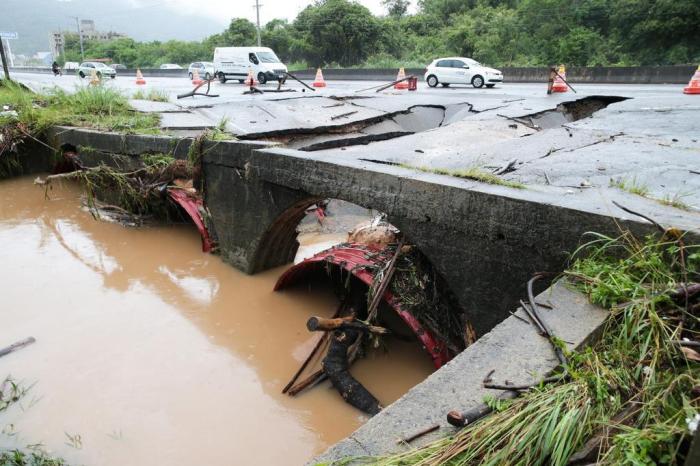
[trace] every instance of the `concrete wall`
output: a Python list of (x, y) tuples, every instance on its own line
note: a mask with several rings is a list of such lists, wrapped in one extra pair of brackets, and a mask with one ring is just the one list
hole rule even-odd
[[(690, 65), (679, 66), (650, 66), (628, 67), (573, 67), (567, 68), (567, 79), (572, 83), (645, 84), (687, 84), (697, 67)], [(323, 69), (324, 77), (331, 80), (364, 80), (391, 81), (395, 79), (397, 74), (397, 69)], [(548, 69), (544, 67), (503, 67), (505, 82), (516, 82), (520, 83), (537, 82), (546, 82), (548, 78)], [(306, 70), (293, 73), (299, 77), (305, 79), (314, 79), (316, 70)], [(425, 68), (404, 70), (407, 75), (415, 75), (422, 80), (425, 72)]]
[[(567, 79), (572, 83), (643, 84), (687, 84), (696, 69), (695, 65), (680, 65), (672, 66), (601, 67), (573, 67), (567, 68)], [(334, 80), (358, 80), (385, 81), (389, 82), (395, 79), (398, 69), (323, 69), (325, 79)], [(501, 67), (506, 82), (526, 83), (531, 82), (546, 82), (548, 78), (548, 71), (546, 67)], [(145, 68), (141, 70), (145, 77), (187, 77), (187, 70), (171, 70), (149, 69)], [(10, 71), (40, 73), (51, 73), (50, 68), (14, 68)], [(303, 70), (292, 73), (302, 79), (314, 79), (316, 70)], [(405, 69), (407, 75), (413, 74), (422, 81), (425, 69)], [(135, 76), (136, 69), (116, 70), (119, 76)], [(74, 73), (74, 71), (69, 71), (65, 73)]]
[[(176, 70), (167, 70), (144, 68), (141, 71), (145, 77), (188, 77), (188, 69)], [(10, 73), (15, 72), (45, 74), (51, 74), (52, 70), (49, 68), (27, 67), (19, 68), (15, 67), (10, 69)], [(135, 77), (136, 73), (136, 69), (122, 69), (117, 71), (117, 76), (131, 76)], [(76, 74), (78, 70), (63, 70), (64, 74)]]

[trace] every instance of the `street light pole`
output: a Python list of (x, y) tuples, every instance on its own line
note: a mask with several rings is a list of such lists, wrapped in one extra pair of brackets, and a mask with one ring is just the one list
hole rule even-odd
[(75, 19), (78, 32), (79, 36), (80, 47), (81, 53), (81, 61), (85, 61), (84, 53), (84, 49), (82, 31), (80, 25), (79, 18), (76, 16), (71, 16), (71, 18)]
[(0, 59), (2, 62), (2, 64), (6, 80), (8, 81), (12, 80), (10, 78), (9, 71), (5, 55), (5, 52), (2, 38), (0, 38)]
[(261, 40), (260, 19), (260, 7), (263, 6), (259, 4), (259, 0), (256, 0), (255, 6), (256, 10), (257, 24), (257, 44), (259, 48), (261, 45)]

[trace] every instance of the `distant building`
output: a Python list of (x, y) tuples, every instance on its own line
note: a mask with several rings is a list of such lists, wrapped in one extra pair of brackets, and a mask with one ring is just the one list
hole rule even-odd
[(49, 33), (49, 40), (50, 50), (53, 56), (57, 57), (63, 54), (65, 50), (65, 42), (63, 33), (60, 31), (58, 32), (53, 32)]
[[(120, 38), (124, 38), (129, 37), (125, 34), (113, 31), (97, 31), (94, 20), (84, 19), (80, 21), (80, 31), (84, 40), (101, 41), (105, 41)], [(64, 53), (65, 49), (65, 33), (76, 34), (76, 32), (70, 31), (59, 31), (50, 32), (49, 37), (49, 44), (51, 52), (55, 58)]]

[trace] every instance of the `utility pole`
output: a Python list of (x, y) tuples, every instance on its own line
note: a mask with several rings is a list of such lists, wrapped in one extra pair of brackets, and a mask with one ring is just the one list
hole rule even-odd
[(5, 55), (4, 45), (2, 44), (4, 43), (2, 38), (0, 38), (0, 59), (1, 59), (4, 72), (6, 81), (7, 80), (8, 81), (12, 80), (10, 78), (9, 71)]
[(79, 19), (77, 16), (71, 16), (71, 18), (75, 19), (78, 32), (79, 36), (80, 47), (81, 53), (81, 61), (85, 61), (84, 53), (84, 49), (82, 32)]
[(257, 25), (257, 44), (259, 48), (261, 45), (261, 39), (260, 18), (260, 8), (263, 6), (259, 4), (259, 0), (256, 0), (254, 7), (255, 9), (256, 7)]

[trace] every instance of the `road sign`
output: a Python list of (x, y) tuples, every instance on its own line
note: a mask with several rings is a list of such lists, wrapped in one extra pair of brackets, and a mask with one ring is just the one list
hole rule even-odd
[(1, 32), (0, 30), (0, 38), (5, 39), (18, 39), (18, 33), (16, 32)]

